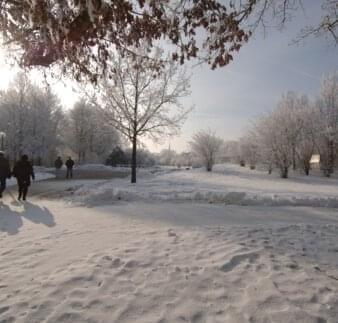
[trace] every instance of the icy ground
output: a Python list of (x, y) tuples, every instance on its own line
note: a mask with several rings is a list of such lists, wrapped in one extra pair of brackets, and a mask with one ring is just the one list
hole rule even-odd
[[(211, 179), (198, 170), (155, 174), (143, 172), (131, 201), (112, 199), (100, 194), (101, 206), (94, 206), (94, 197), (90, 208), (78, 205), (79, 200), (88, 201), (89, 195), (110, 187), (131, 191), (127, 179), (102, 180), (50, 180), (32, 183), (30, 201), (18, 204), (8, 192), (0, 206), (0, 322), (167, 322), (295, 322), (338, 323), (338, 212), (335, 208), (282, 206), (212, 204), (181, 199), (179, 204), (174, 198), (164, 199), (165, 181), (173, 183), (168, 191), (172, 192), (188, 186), (195, 188), (215, 187), (219, 191), (226, 188), (231, 192), (241, 190), (247, 193), (255, 187), (265, 195), (271, 187), (273, 194), (299, 194), (316, 197), (316, 189), (321, 199), (334, 198), (336, 180), (316, 178), (304, 179), (299, 177), (283, 182), (276, 177), (271, 179), (258, 171), (244, 176), (229, 173), (232, 166), (220, 167)], [(164, 192), (157, 195), (152, 201), (150, 192)]]

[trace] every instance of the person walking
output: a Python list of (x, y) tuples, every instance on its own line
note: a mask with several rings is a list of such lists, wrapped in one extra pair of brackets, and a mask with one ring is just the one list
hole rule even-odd
[(56, 170), (60, 170), (62, 168), (63, 164), (63, 162), (60, 156), (58, 156), (54, 163)]
[(6, 180), (10, 178), (11, 177), (11, 173), (10, 168), (9, 161), (5, 158), (4, 153), (3, 151), (0, 151), (0, 198), (2, 198), (2, 195), (4, 191), (6, 188)]
[(73, 173), (74, 161), (70, 158), (72, 157), (68, 157), (68, 160), (66, 162), (67, 172), (66, 176), (67, 180), (69, 178), (73, 178)]
[(29, 162), (28, 157), (27, 155), (23, 155), (20, 160), (16, 163), (13, 169), (13, 175), (16, 177), (18, 186), (18, 200), (21, 200), (21, 197), (25, 202), (28, 191), (28, 187), (29, 187), (31, 183), (30, 179), (35, 179), (35, 177), (32, 164)]
[(58, 156), (54, 163), (54, 165), (56, 170), (55, 174), (56, 172), (56, 177), (59, 177), (61, 168), (62, 168), (63, 164), (63, 162), (60, 156)]

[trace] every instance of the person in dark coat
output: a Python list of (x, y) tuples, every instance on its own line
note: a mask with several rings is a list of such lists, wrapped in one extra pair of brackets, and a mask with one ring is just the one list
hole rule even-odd
[(0, 198), (2, 198), (2, 195), (4, 191), (6, 188), (6, 180), (10, 178), (11, 176), (11, 174), (9, 162), (5, 157), (3, 152), (1, 150), (0, 152)]
[(67, 172), (66, 176), (67, 180), (68, 178), (72, 178), (73, 177), (73, 173), (74, 161), (70, 158), (72, 157), (68, 157), (68, 160), (66, 162)]
[(35, 179), (35, 177), (32, 164), (29, 162), (28, 157), (27, 155), (23, 155), (20, 160), (16, 163), (13, 169), (13, 175), (16, 177), (18, 186), (18, 200), (22, 200), (20, 199), (26, 200), (26, 198), (28, 191), (28, 187), (29, 187), (31, 183), (30, 179)]
[(60, 170), (62, 168), (63, 164), (63, 162), (60, 156), (58, 156), (54, 163), (56, 170)]

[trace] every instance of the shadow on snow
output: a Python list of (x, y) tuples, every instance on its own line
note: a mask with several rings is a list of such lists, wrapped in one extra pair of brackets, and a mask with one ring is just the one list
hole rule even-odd
[(0, 231), (5, 232), (12, 235), (18, 233), (20, 228), (23, 224), (22, 216), (28, 220), (36, 224), (42, 224), (46, 226), (51, 227), (55, 226), (55, 222), (53, 214), (45, 207), (41, 207), (32, 203), (28, 202), (21, 203), (17, 203), (16, 206), (21, 206), (20, 210), (14, 210), (4, 203), (0, 202)]

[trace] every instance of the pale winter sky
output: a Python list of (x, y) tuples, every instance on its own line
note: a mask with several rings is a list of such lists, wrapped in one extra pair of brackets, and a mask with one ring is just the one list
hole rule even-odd
[[(281, 32), (274, 30), (268, 30), (264, 38), (263, 33), (256, 33), (234, 58), (233, 62), (229, 65), (216, 71), (212, 71), (206, 66), (201, 66), (194, 69), (191, 81), (191, 95), (183, 101), (188, 106), (195, 106), (183, 127), (180, 136), (164, 141), (160, 144), (146, 143), (150, 150), (157, 151), (168, 147), (170, 142), (171, 148), (180, 151), (188, 149), (188, 143), (193, 133), (201, 129), (210, 129), (226, 140), (230, 140), (239, 138), (250, 120), (274, 108), (282, 94), (290, 90), (304, 93), (314, 98), (318, 93), (321, 79), (324, 74), (338, 69), (338, 47), (328, 46), (329, 43), (322, 38), (309, 38), (299, 45), (290, 45), (291, 41), (297, 34), (301, 28), (319, 20), (322, 14), (319, 9), (319, 0), (306, 0), (306, 14), (299, 12), (293, 21), (286, 29)], [(77, 98), (73, 92), (71, 85), (65, 87), (61, 84), (55, 84), (55, 88), (65, 107), (71, 106)], [(0, 87), (6, 86), (12, 77), (14, 69), (7, 66), (0, 56)]]

